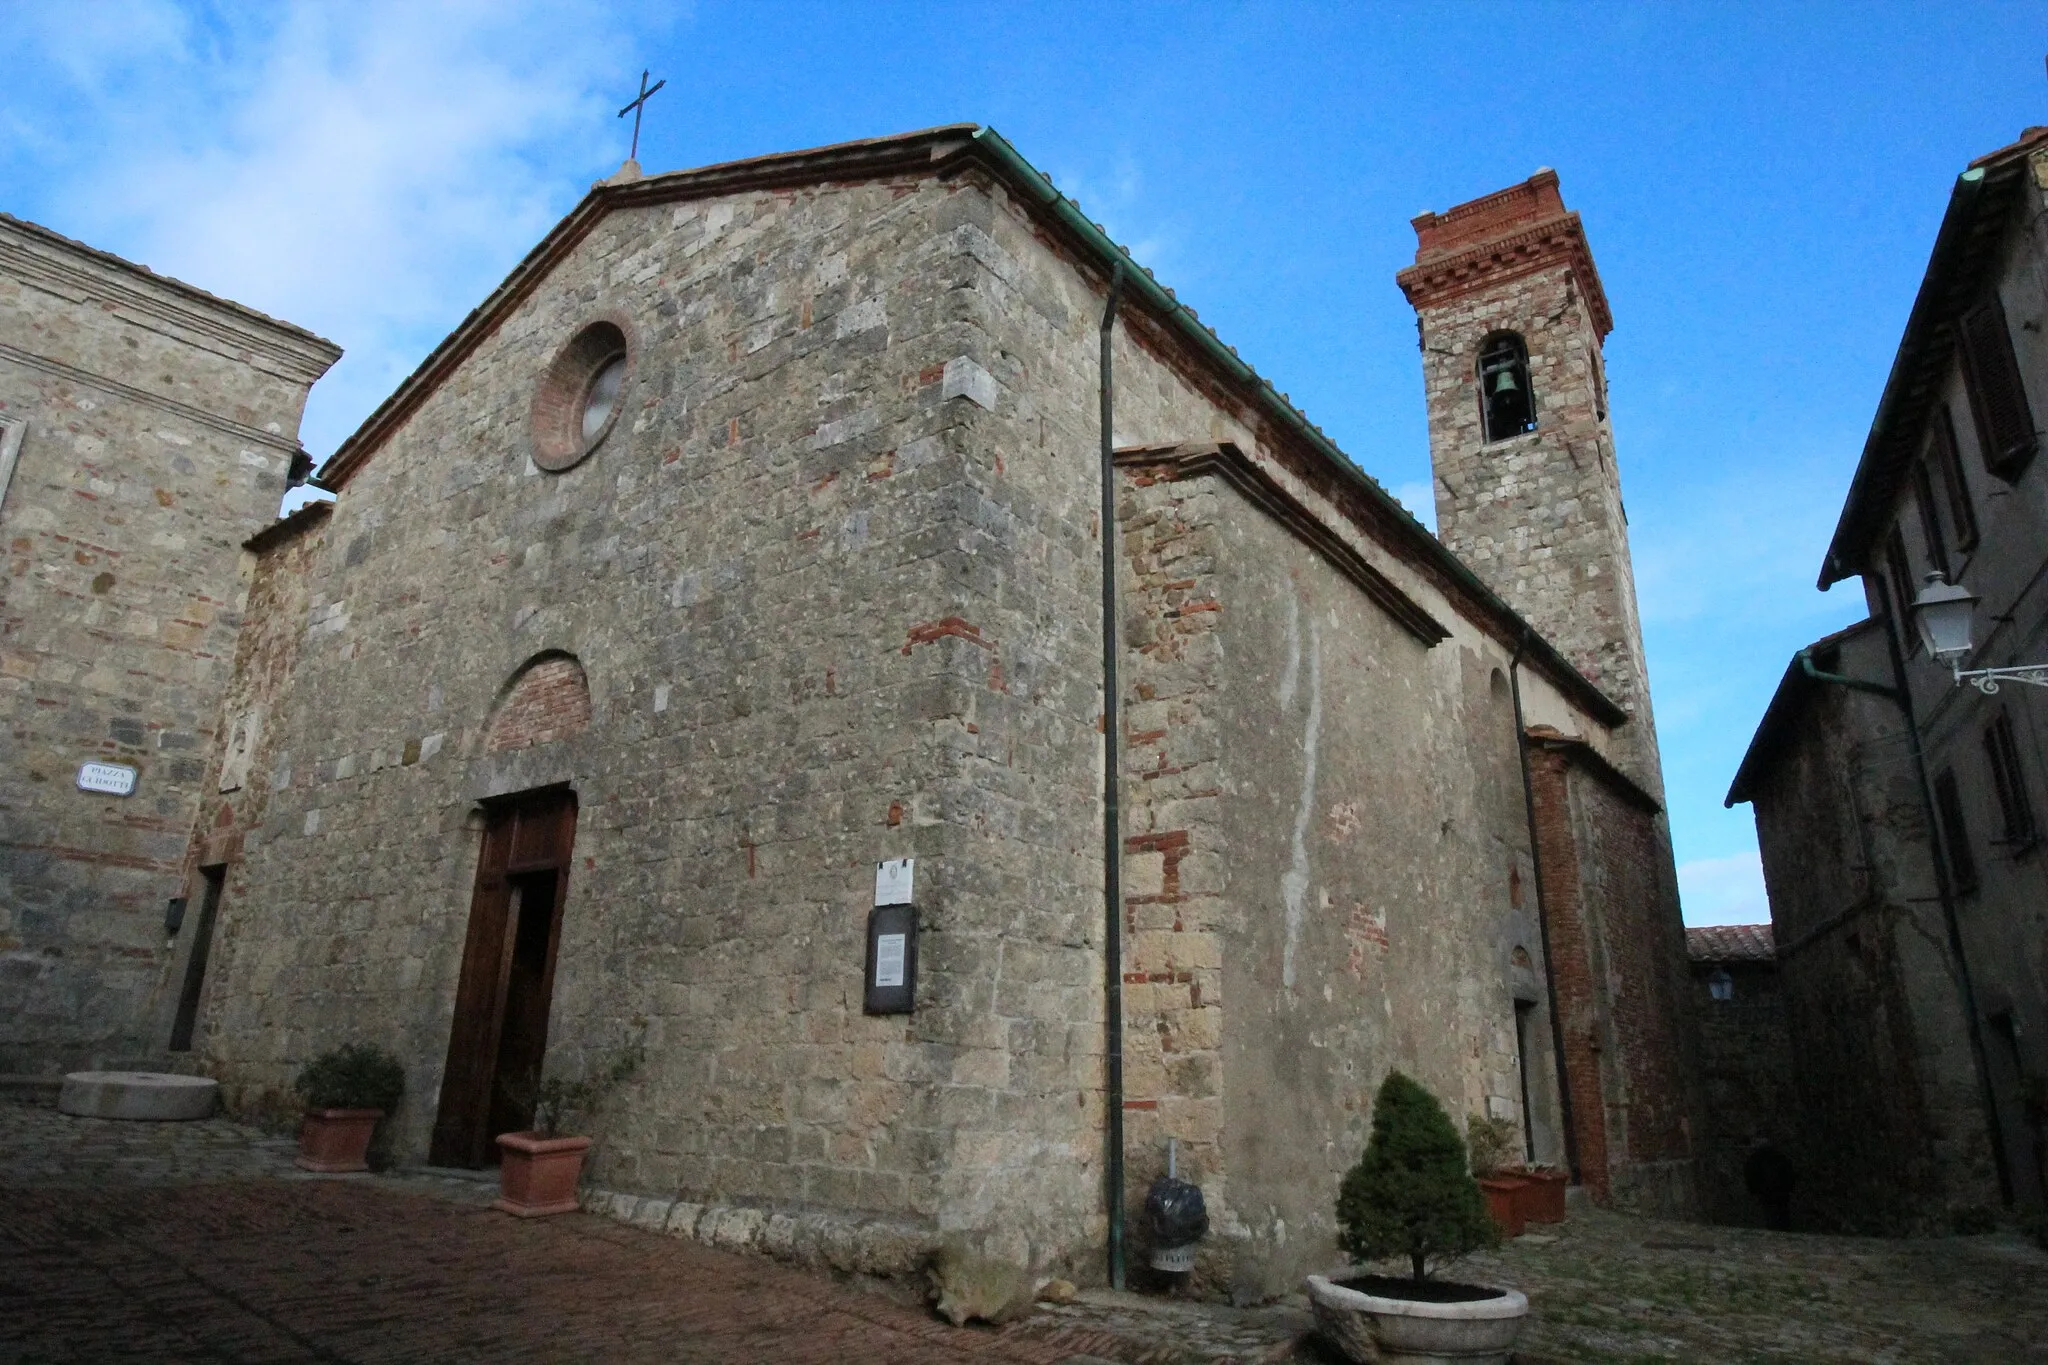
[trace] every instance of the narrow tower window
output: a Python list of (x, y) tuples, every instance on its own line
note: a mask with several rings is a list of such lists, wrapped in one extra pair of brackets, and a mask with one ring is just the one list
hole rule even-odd
[(1536, 426), (1533, 394), (1530, 385), (1526, 346), (1520, 336), (1511, 332), (1500, 332), (1488, 337), (1480, 348), (1478, 373), (1485, 440), (1492, 443), (1533, 430)]

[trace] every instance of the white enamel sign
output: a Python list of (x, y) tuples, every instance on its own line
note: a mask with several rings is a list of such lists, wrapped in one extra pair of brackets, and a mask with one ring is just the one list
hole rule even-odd
[(80, 790), (97, 793), (124, 796), (131, 794), (135, 788), (138, 770), (130, 766), (95, 762), (87, 762), (81, 766), (77, 778), (77, 785)]
[(883, 860), (877, 865), (874, 900), (876, 906), (913, 904), (913, 858)]

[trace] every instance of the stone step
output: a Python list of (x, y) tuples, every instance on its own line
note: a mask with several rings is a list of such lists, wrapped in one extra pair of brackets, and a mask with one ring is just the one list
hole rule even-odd
[(57, 1106), (62, 1113), (84, 1117), (152, 1121), (185, 1121), (209, 1118), (214, 1113), (218, 1097), (218, 1084), (210, 1078), (139, 1071), (81, 1071), (65, 1075)]

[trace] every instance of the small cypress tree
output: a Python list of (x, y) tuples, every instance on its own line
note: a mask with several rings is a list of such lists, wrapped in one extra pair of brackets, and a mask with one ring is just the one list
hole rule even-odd
[(1464, 1142), (1441, 1105), (1418, 1083), (1396, 1070), (1386, 1076), (1374, 1102), (1371, 1134), (1365, 1152), (1343, 1180), (1336, 1209), (1340, 1244), (1356, 1264), (1406, 1254), (1417, 1282), (1426, 1278), (1430, 1261), (1440, 1262), (1496, 1245), (1499, 1237), (1475, 1178), (1469, 1173)]

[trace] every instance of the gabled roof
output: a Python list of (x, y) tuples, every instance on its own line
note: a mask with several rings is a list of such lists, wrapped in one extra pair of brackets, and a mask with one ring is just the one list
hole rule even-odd
[(1818, 580), (1820, 590), (1860, 572), (1875, 539), (1882, 534), (1925, 429), (1927, 415), (1946, 376), (1953, 345), (1955, 319), (1981, 296), (1985, 272), (1996, 264), (1996, 252), (2024, 185), (2031, 153), (2048, 146), (2048, 127), (2029, 127), (2017, 142), (1976, 160), (1957, 179)]
[(1821, 638), (1796, 653), (1789, 662), (1734, 777), (1724, 801), (1724, 808), (1748, 801), (1793, 732), (1809, 688), (1824, 685), (1805, 666), (1810, 656), (1877, 628), (1875, 620), (1865, 619)]
[(971, 124), (953, 125), (633, 179), (618, 177), (597, 184), (336, 451), (313, 482), (338, 492), (419, 406), (610, 212), (618, 209), (796, 186), (859, 182), (897, 175), (983, 173), (1007, 189), (1038, 218), (1050, 241), (1097, 272), (1105, 287), (1114, 272), (1127, 281), (1122, 312), (1126, 327), (1144, 327), (1181, 346), (1219, 382), (1272, 424), (1288, 449), (1302, 457), (1307, 477), (1361, 529), (1463, 606), (1477, 626), (1510, 647), (1527, 640), (1531, 663), (1591, 716), (1612, 728), (1627, 723), (1628, 713), (1581, 674), (1399, 503), (1182, 303), (992, 128)]
[(1773, 924), (1689, 926), (1684, 929), (1688, 959), (1698, 962), (1758, 962), (1775, 960), (1776, 952)]

